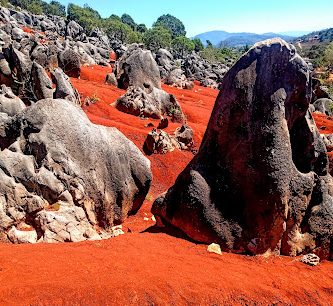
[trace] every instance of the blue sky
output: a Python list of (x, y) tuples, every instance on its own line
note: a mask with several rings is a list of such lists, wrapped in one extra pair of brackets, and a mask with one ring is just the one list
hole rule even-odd
[(299, 31), (310, 31), (333, 27), (333, 0), (281, 0), (277, 1), (267, 0), (194, 0), (190, 1), (186, 0), (71, 0), (58, 0), (62, 3), (66, 5), (71, 2), (82, 6), (86, 3), (100, 12), (103, 17), (107, 17), (112, 14), (122, 15), (123, 13), (127, 13), (131, 15), (137, 23), (145, 23), (149, 28), (152, 24), (160, 15), (169, 13), (182, 20), (190, 37), (200, 33), (212, 30), (223, 30), (231, 32), (253, 32), (257, 33), (272, 32)]

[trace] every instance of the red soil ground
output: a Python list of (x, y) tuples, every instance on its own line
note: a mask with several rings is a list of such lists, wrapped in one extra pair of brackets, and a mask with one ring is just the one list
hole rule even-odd
[[(183, 152), (176, 150), (165, 155), (155, 155), (150, 158), (154, 177), (150, 193), (142, 208), (137, 215), (129, 218), (123, 226), (126, 234), (107, 241), (49, 245), (0, 245), (0, 305), (155, 305), (328, 305), (333, 303), (333, 262), (324, 262), (317, 267), (307, 267), (294, 258), (280, 257), (252, 257), (223, 253), (222, 256), (207, 253), (206, 246), (197, 244), (162, 233), (155, 233), (150, 230), (142, 232), (154, 224), (151, 220), (150, 207), (154, 198), (173, 184), (174, 180), (193, 156), (191, 152)], [(109, 105), (125, 92), (104, 83), (105, 75), (112, 69), (99, 67), (85, 67), (80, 80), (71, 80), (84, 98), (94, 96), (100, 99), (96, 104), (83, 108), (92, 122), (118, 128), (141, 149), (146, 135), (151, 129), (144, 126), (150, 121), (157, 127), (158, 120), (145, 120), (122, 113)], [(163, 85), (166, 91), (175, 94), (187, 116), (188, 122), (194, 130), (196, 145), (200, 144), (217, 94), (216, 90), (196, 86), (193, 90), (180, 90)], [(180, 125), (171, 123), (167, 131), (171, 133)]]

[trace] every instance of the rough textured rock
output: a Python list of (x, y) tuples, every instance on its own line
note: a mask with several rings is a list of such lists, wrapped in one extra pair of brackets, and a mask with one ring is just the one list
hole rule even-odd
[(193, 131), (189, 125), (185, 124), (178, 128), (177, 128), (174, 134), (176, 139), (180, 144), (183, 150), (184, 149), (185, 149), (192, 146), (193, 144)]
[(162, 118), (163, 115), (171, 116), (173, 121), (182, 122), (184, 119), (184, 117), (180, 106), (176, 99), (173, 95), (169, 94), (162, 90), (157, 88), (149, 88), (143, 89), (140, 87), (131, 87), (127, 90), (126, 94), (119, 98), (115, 103), (115, 107), (119, 110), (123, 112), (131, 114), (136, 116), (147, 117), (158, 119)]
[(79, 78), (81, 69), (80, 58), (78, 54), (74, 51), (70, 49), (67, 49), (60, 53), (59, 52), (58, 60), (59, 66), (68, 76), (76, 78)]
[(171, 152), (177, 147), (179, 148), (177, 141), (164, 131), (159, 131), (155, 129), (154, 129), (148, 134), (143, 147), (143, 150), (146, 155), (159, 154), (166, 154), (167, 152)]
[(328, 116), (333, 116), (333, 101), (330, 99), (326, 98), (322, 98), (317, 100), (313, 103), (315, 110), (322, 113)]
[(320, 263), (320, 259), (317, 255), (313, 254), (306, 254), (308, 255), (304, 255), (301, 259), (301, 263), (302, 262), (308, 265), (312, 266), (316, 266)]
[(43, 67), (36, 62), (34, 62), (32, 66), (31, 75), (31, 83), (33, 92), (37, 99), (38, 100), (53, 98), (53, 92), (52, 83), (50, 79), (45, 71)]
[(3, 84), (0, 88), (0, 113), (4, 113), (8, 115), (9, 116), (14, 116), (25, 108), (25, 104), (23, 103), (21, 99), (14, 95), (11, 89), (12, 88), (7, 87)]
[(135, 87), (139, 87), (143, 89), (151, 87), (161, 89), (160, 75), (158, 66), (152, 55), (150, 51), (141, 49), (138, 45), (134, 44), (125, 52), (119, 60), (116, 65), (115, 73), (117, 77), (118, 83), (119, 88), (126, 89), (131, 86)]
[(105, 82), (110, 85), (112, 85), (118, 87), (118, 82), (116, 77), (114, 73), (108, 73), (106, 77), (106, 81)]
[(175, 70), (175, 65), (173, 56), (168, 50), (164, 49), (159, 49), (157, 53), (156, 54), (156, 61), (159, 67), (161, 79), (163, 79), (167, 78), (170, 73), (174, 68)]
[(56, 68), (51, 74), (53, 82), (56, 84), (56, 89), (54, 93), (54, 98), (57, 99), (65, 99), (79, 105), (81, 104), (80, 97), (77, 91), (72, 85), (69, 78), (60, 68)]
[(181, 88), (184, 89), (191, 89), (195, 86), (194, 85), (192, 81), (188, 81), (182, 70), (178, 68), (171, 71), (170, 72), (166, 78), (165, 80), (165, 84), (175, 87)]
[[(150, 162), (145, 158), (137, 147), (115, 128), (109, 128), (92, 124), (81, 109), (68, 101), (47, 99), (38, 102), (12, 117), (0, 116), (0, 123), (6, 127), (0, 134), (1, 151), (0, 156), (0, 235), (8, 234), (8, 239), (17, 243), (35, 241), (35, 236), (25, 236), (17, 230), (23, 222), (29, 225), (38, 235), (38, 240), (46, 242), (79, 241), (90, 239), (100, 239), (112, 235), (111, 229), (114, 225), (121, 224), (128, 215), (136, 212), (142, 204), (149, 189), (151, 179)], [(101, 228), (101, 235), (96, 231), (97, 227)]]
[(188, 236), (197, 241), (208, 243), (219, 243), (223, 249), (235, 252), (244, 252), (253, 254), (274, 253), (289, 255), (313, 252), (324, 258), (332, 257), (333, 219), (333, 179), (328, 173), (328, 161), (326, 149), (308, 109), (311, 98), (311, 79), (307, 65), (296, 52), (294, 48), (278, 38), (258, 43), (236, 63), (224, 78), (221, 87), (221, 92), (216, 101), (202, 144), (198, 153), (176, 180), (175, 185), (153, 203), (152, 213), (165, 223), (181, 230)]

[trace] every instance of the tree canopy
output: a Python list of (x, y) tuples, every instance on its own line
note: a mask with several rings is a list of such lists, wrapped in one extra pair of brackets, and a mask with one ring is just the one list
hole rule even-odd
[(172, 48), (177, 52), (183, 55), (184, 55), (194, 50), (195, 49), (195, 45), (193, 41), (190, 39), (184, 36), (179, 36), (175, 38), (174, 38), (171, 43)]
[(153, 28), (148, 30), (144, 33), (143, 40), (147, 48), (151, 50), (156, 52), (157, 51), (161, 48), (169, 48), (171, 44), (172, 38), (170, 31), (163, 27), (159, 26), (154, 26)]
[(169, 30), (172, 36), (172, 38), (174, 38), (178, 36), (186, 36), (186, 33), (184, 24), (177, 18), (169, 14), (167, 14), (159, 17), (153, 26), (155, 27), (160, 26), (165, 28)]

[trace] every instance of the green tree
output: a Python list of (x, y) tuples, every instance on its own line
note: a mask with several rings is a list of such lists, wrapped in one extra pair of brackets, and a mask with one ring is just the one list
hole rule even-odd
[(132, 17), (131, 16), (127, 14), (123, 14), (121, 17), (121, 21), (125, 24), (129, 25), (133, 30), (136, 30), (137, 25), (136, 24)]
[(174, 38), (178, 36), (186, 36), (186, 33), (184, 24), (177, 18), (169, 14), (165, 15), (160, 16), (154, 24), (153, 26), (155, 27), (160, 26), (164, 27), (170, 31), (172, 35), (172, 38)]
[(169, 48), (171, 44), (172, 38), (170, 31), (165, 28), (160, 26), (156, 26), (151, 29), (148, 30), (144, 33), (143, 40), (147, 48), (155, 52), (159, 50), (161, 48)]
[(206, 40), (207, 48), (213, 48), (212, 42), (210, 40)]
[(57, 1), (51, 1), (50, 4), (47, 4), (44, 9), (44, 13), (51, 15), (55, 15), (59, 16), (66, 17), (66, 7), (59, 2)]
[(83, 8), (77, 5), (70, 3), (68, 6), (67, 10), (68, 18), (69, 20), (73, 20), (75, 21), (82, 26), (85, 30), (90, 31), (94, 28), (99, 27), (101, 26), (102, 22), (101, 16), (99, 14), (96, 10), (94, 10), (87, 5), (86, 4)]
[(190, 39), (184, 36), (179, 36), (175, 38), (174, 38), (171, 43), (172, 48), (177, 52), (183, 55), (187, 54), (195, 49), (195, 43)]
[(199, 52), (203, 50), (204, 49), (204, 45), (203, 44), (199, 38), (195, 38), (192, 40), (195, 46), (194, 50), (197, 52)]
[(145, 33), (147, 30), (147, 28), (145, 24), (141, 24), (137, 25), (137, 31), (141, 33)]
[(130, 35), (133, 31), (129, 25), (122, 23), (122, 22), (112, 18), (110, 20), (110, 18), (105, 21), (104, 26), (105, 30), (109, 37), (113, 39), (113, 38), (118, 39), (124, 43), (127, 43), (130, 36)]
[(43, 7), (41, 2), (39, 1), (32, 1), (31, 3), (27, 5), (27, 10), (34, 14), (39, 15), (43, 14)]
[(333, 68), (333, 42), (331, 42), (327, 47), (325, 50), (324, 55), (324, 61), (327, 66), (331, 69)]
[(126, 39), (126, 43), (130, 44), (135, 43), (142, 43), (143, 41), (143, 35), (139, 32), (135, 31), (132, 31), (127, 35)]

